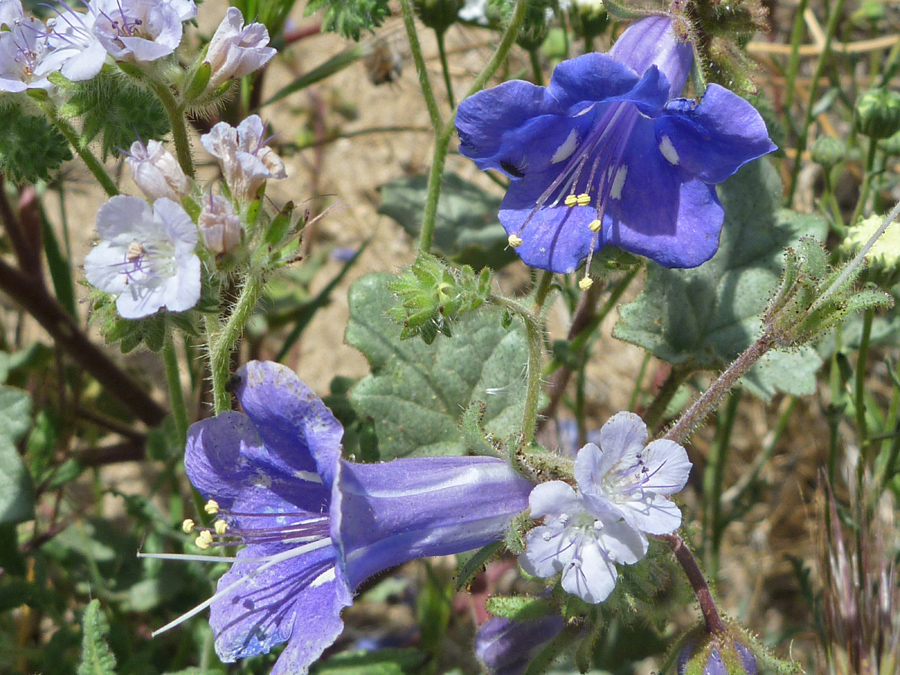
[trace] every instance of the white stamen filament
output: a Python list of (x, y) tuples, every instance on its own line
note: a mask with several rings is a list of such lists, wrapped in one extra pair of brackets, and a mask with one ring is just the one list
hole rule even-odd
[[(203, 611), (217, 600), (254, 579), (263, 572), (279, 563), (331, 545), (333, 540), (329, 537), (315, 542), (262, 559), (235, 559), (234, 562), (240, 562), (267, 561), (256, 569), (251, 571), (225, 588), (217, 591), (213, 596), (171, 622), (153, 632), (150, 636), (155, 637), (173, 628)], [(154, 557), (166, 554), (145, 554), (145, 557)], [(187, 560), (192, 556), (183, 556), (178, 559)], [(199, 558), (207, 558), (207, 556), (195, 556)]]

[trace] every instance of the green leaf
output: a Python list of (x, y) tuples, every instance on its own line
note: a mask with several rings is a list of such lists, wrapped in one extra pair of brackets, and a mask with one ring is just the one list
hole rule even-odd
[(552, 610), (551, 601), (547, 598), (528, 596), (495, 596), (488, 598), (485, 607), (493, 615), (519, 621), (538, 619), (548, 615)]
[(57, 170), (64, 161), (71, 159), (72, 155), (65, 137), (43, 117), (29, 115), (18, 105), (0, 107), (0, 129), (4, 129), (0, 136), (0, 170), (17, 182), (26, 182), (33, 183), (40, 179), (49, 180), (51, 172)]
[(31, 424), (30, 412), (31, 400), (27, 392), (0, 385), (0, 523), (14, 523), (30, 520), (34, 514), (34, 489), (30, 473), (23, 463), (15, 444), (16, 440), (26, 432)]
[(502, 550), (504, 546), (504, 542), (495, 542), (484, 547), (475, 552), (465, 559), (458, 570), (455, 587), (458, 592), (465, 589), (479, 571)]
[(674, 364), (688, 364), (700, 369), (718, 369), (731, 361), (759, 335), (762, 313), (779, 285), (784, 259), (784, 247), (797, 243), (804, 234), (824, 238), (827, 224), (817, 216), (797, 214), (778, 208), (781, 196), (780, 179), (770, 163), (764, 160), (751, 163), (719, 187), (719, 194), (725, 208), (725, 220), (719, 250), (709, 262), (690, 270), (670, 270), (650, 263), (644, 290), (636, 300), (620, 309), (620, 319), (614, 330), (615, 337), (647, 349), (659, 358)]
[(306, 17), (322, 8), (326, 8), (323, 24), (323, 30), (340, 33), (344, 37), (358, 41), (362, 30), (371, 30), (380, 26), (390, 14), (390, 10), (388, 0), (309, 0), (305, 12)]
[(752, 393), (767, 402), (779, 391), (795, 396), (809, 396), (816, 392), (816, 374), (824, 361), (809, 344), (798, 349), (790, 351), (775, 349), (769, 351), (742, 380), (742, 384)]
[[(434, 231), (434, 248), (446, 257), (479, 270), (486, 266), (497, 270), (517, 259), (517, 255), (508, 245), (507, 235), (497, 218), (501, 199), (452, 173), (446, 173), (443, 178)], [(427, 194), (427, 175), (400, 178), (380, 187), (382, 202), (378, 212), (394, 219), (414, 238), (418, 237), (422, 224)]]
[(94, 599), (86, 607), (83, 618), (82, 660), (77, 671), (78, 675), (115, 675), (116, 660), (106, 641), (110, 629), (108, 620), (101, 609), (99, 600)]
[(427, 661), (427, 655), (416, 649), (385, 649), (372, 652), (349, 653), (339, 654), (325, 661), (314, 665), (311, 670), (312, 675), (403, 675), (420, 672), (421, 666)]
[(487, 310), (462, 317), (454, 326), (454, 337), (450, 339), (440, 337), (430, 346), (418, 341), (401, 341), (400, 330), (386, 315), (397, 303), (397, 298), (387, 289), (394, 277), (382, 273), (364, 277), (352, 285), (349, 295), (350, 317), (345, 340), (366, 355), (373, 373), (359, 382), (351, 392), (350, 400), (360, 417), (374, 420), (381, 460), (416, 455), (464, 455), (470, 449), (456, 423), (460, 415), (472, 402), (483, 401), (486, 405), (482, 424), (487, 432), (505, 438), (518, 430), (523, 414), (525, 390), (524, 369), (527, 362), (526, 338), (517, 321), (508, 330), (501, 327), (499, 311)]

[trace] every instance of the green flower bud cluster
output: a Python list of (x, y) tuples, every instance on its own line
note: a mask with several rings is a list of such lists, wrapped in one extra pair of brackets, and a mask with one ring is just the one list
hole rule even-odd
[(883, 88), (868, 91), (861, 95), (856, 104), (856, 121), (857, 127), (862, 134), (874, 139), (885, 139), (900, 131), (900, 93)]

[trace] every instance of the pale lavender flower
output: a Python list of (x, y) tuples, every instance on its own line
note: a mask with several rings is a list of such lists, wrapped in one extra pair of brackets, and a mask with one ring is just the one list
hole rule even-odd
[[(342, 632), (341, 610), (352, 603), (353, 593), (368, 577), (418, 557), (460, 553), (502, 539), (513, 518), (525, 509), (531, 485), (503, 460), (485, 457), (440, 457), (406, 458), (378, 464), (359, 464), (342, 460), (342, 426), (319, 398), (287, 366), (252, 361), (237, 372), (235, 393), (245, 413), (229, 412), (194, 424), (189, 431), (184, 461), (189, 479), (208, 501), (206, 511), (220, 516), (214, 528), (199, 532), (199, 547), (245, 545), (235, 556), (186, 556), (190, 559), (232, 562), (232, 568), (219, 580), (215, 596), (157, 632), (165, 631), (208, 607), (218, 656), (225, 663), (267, 652), (286, 642), (271, 675), (301, 675)], [(163, 553), (149, 557), (178, 558)]]
[(96, 9), (90, 4), (87, 12), (77, 12), (67, 4), (62, 3), (64, 8), (56, 18), (48, 21), (49, 34), (48, 43), (53, 50), (53, 59), (59, 64), (61, 74), (71, 81), (85, 81), (93, 78), (100, 72), (107, 56), (107, 51), (94, 32), (94, 28), (97, 18)]
[(151, 140), (145, 145), (140, 141), (133, 142), (126, 160), (136, 184), (151, 202), (162, 197), (179, 203), (181, 197), (191, 194), (191, 182), (184, 173), (175, 157), (167, 151), (161, 141)]
[(54, 87), (46, 77), (52, 72), (58, 69), (54, 63), (47, 58), (51, 51), (47, 44), (47, 32), (43, 22), (33, 18), (17, 18), (14, 6), (4, 7), (5, 21), (13, 21), (11, 29), (0, 32), (0, 91), (15, 93), (31, 89), (41, 89), (48, 90)]
[(246, 201), (252, 199), (261, 185), (269, 178), (281, 179), (286, 177), (284, 163), (276, 153), (266, 146), (265, 128), (259, 115), (251, 115), (235, 128), (224, 122), (217, 123), (209, 133), (201, 136), (201, 142), (206, 150), (218, 160), (232, 195), (237, 201)]
[(121, 317), (132, 319), (148, 316), (163, 307), (175, 312), (188, 310), (198, 302), (201, 293), (200, 260), (194, 253), (198, 238), (197, 228), (181, 206), (169, 199), (157, 199), (152, 207), (139, 197), (121, 195), (113, 197), (98, 210), (97, 229), (103, 240), (86, 257), (84, 267), (87, 280), (95, 287), (106, 292), (119, 295), (116, 305)]
[(639, 416), (629, 412), (620, 412), (609, 419), (600, 430), (600, 448), (590, 442), (579, 452), (575, 467), (575, 476), (582, 492), (605, 501), (612, 511), (639, 532), (658, 535), (673, 532), (682, 524), (679, 507), (665, 496), (682, 490), (687, 481), (691, 466), (684, 448), (673, 441), (662, 439), (646, 445), (648, 438), (647, 428)]
[(18, 23), (24, 19), (24, 12), (20, 0), (0, 0), (0, 27), (5, 26), (10, 30)]
[(217, 255), (228, 253), (241, 244), (242, 225), (240, 218), (236, 213), (230, 201), (221, 196), (210, 194), (204, 199), (202, 209), (198, 219), (198, 225), (205, 247)]
[(673, 531), (680, 525), (681, 515), (678, 507), (663, 496), (680, 490), (685, 484), (690, 467), (684, 448), (670, 441), (656, 441), (644, 448), (648, 432), (641, 419), (630, 413), (618, 413), (601, 428), (600, 440), (603, 451), (591, 442), (578, 451), (574, 472), (579, 491), (560, 480), (537, 485), (530, 497), (531, 518), (544, 520), (544, 524), (526, 534), (526, 550), (518, 559), (525, 572), (545, 579), (561, 572), (563, 589), (591, 603), (601, 603), (612, 591), (618, 578), (615, 563), (633, 564), (645, 556), (648, 546), (646, 533), (661, 534)]
[(229, 7), (226, 16), (217, 29), (211, 40), (206, 59), (212, 69), (209, 86), (214, 88), (229, 79), (242, 77), (251, 73), (262, 67), (275, 56), (277, 50), (266, 46), (269, 42), (269, 35), (265, 25), (258, 23), (253, 23), (244, 27), (244, 19), (240, 11), (234, 7)]
[(182, 40), (183, 30), (182, 23), (195, 17), (198, 9), (192, 0), (92, 0), (91, 9), (97, 17), (93, 29), (95, 34), (108, 53), (118, 60), (139, 63), (156, 61), (173, 53)]

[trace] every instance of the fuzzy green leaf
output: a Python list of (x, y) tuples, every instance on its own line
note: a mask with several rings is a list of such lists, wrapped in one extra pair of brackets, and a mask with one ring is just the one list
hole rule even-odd
[(82, 659), (77, 671), (78, 675), (115, 675), (116, 660), (107, 643), (107, 638), (110, 629), (108, 620), (101, 609), (99, 600), (93, 599), (86, 608), (83, 617), (83, 628)]
[(470, 450), (464, 436), (456, 424), (460, 415), (473, 401), (485, 402), (484, 431), (503, 438), (517, 432), (523, 414), (525, 390), (524, 370), (527, 359), (526, 338), (517, 321), (507, 330), (501, 326), (499, 312), (487, 310), (464, 316), (455, 324), (452, 339), (439, 338), (430, 346), (420, 341), (401, 340), (401, 330), (387, 315), (397, 304), (397, 297), (387, 289), (394, 276), (374, 274), (362, 278), (351, 287), (349, 297), (350, 319), (346, 334), (347, 342), (361, 351), (371, 364), (372, 374), (359, 382), (351, 392), (350, 399), (359, 417), (374, 419), (381, 459), (418, 455), (464, 455)]
[(72, 155), (65, 137), (43, 117), (28, 115), (17, 105), (0, 106), (0, 129), (4, 129), (0, 136), (0, 170), (16, 181), (32, 183), (40, 179), (49, 180), (51, 171), (56, 171), (64, 161), (72, 159)]
[(362, 30), (372, 30), (380, 26), (390, 14), (390, 10), (388, 0), (309, 0), (304, 14), (308, 16), (320, 9), (325, 8), (325, 15), (323, 21), (323, 30), (339, 33), (343, 36), (358, 41)]
[(30, 409), (32, 400), (27, 392), (0, 385), (0, 523), (16, 523), (34, 518), (34, 490), (31, 475), (23, 463), (15, 444), (16, 440), (22, 436), (31, 425)]

